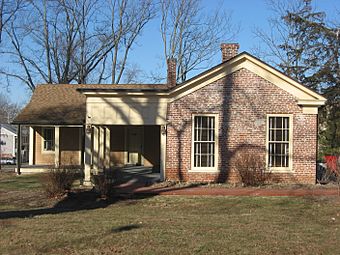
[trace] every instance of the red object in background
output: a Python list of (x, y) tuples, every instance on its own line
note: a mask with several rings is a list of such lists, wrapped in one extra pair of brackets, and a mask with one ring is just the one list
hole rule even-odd
[(337, 156), (324, 156), (324, 158), (326, 162), (327, 166), (331, 171), (336, 172)]

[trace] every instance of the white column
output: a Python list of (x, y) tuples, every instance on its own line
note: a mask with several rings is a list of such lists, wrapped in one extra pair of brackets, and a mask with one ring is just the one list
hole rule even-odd
[(161, 181), (164, 181), (166, 177), (165, 173), (166, 167), (166, 125), (161, 125), (160, 128), (160, 177)]
[(111, 128), (107, 127), (105, 129), (105, 168), (108, 169), (110, 168), (110, 129)]
[(34, 142), (35, 142), (34, 136), (35, 138), (35, 131), (33, 127), (29, 127), (29, 165), (34, 165), (35, 161), (34, 163), (34, 156), (35, 152), (34, 150), (35, 146)]
[(98, 165), (99, 161), (99, 137), (98, 132), (99, 134), (99, 128), (95, 126), (93, 126), (93, 168), (96, 174), (97, 172), (98, 174), (98, 169), (99, 169)]
[(104, 144), (105, 138), (105, 132), (104, 134), (105, 129), (103, 127), (99, 127), (99, 158), (99, 167), (100, 171), (103, 170), (104, 164), (105, 143)]
[(60, 165), (60, 148), (59, 144), (60, 140), (59, 138), (60, 132), (60, 128), (59, 126), (55, 126), (55, 167), (59, 167)]
[(16, 171), (19, 176), (21, 173), (21, 169), (20, 171), (21, 167), (21, 125), (18, 125), (17, 132), (17, 151), (16, 155), (17, 165)]
[(84, 140), (85, 138), (84, 144), (85, 148), (84, 149), (84, 178), (83, 185), (86, 186), (92, 186), (91, 179), (91, 146), (92, 142), (91, 139), (92, 129), (86, 129), (86, 126), (84, 131), (85, 133)]

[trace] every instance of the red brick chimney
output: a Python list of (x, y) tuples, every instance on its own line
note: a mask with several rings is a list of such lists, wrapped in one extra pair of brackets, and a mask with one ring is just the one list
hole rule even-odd
[(239, 44), (237, 43), (223, 43), (221, 44), (222, 58), (222, 62), (226, 62), (227, 61), (238, 54)]
[(174, 58), (171, 58), (167, 59), (167, 86), (170, 88), (172, 88), (176, 86), (176, 59)]

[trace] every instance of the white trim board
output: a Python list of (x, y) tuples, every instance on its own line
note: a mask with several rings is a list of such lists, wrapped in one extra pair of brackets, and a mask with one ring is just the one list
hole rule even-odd
[(304, 86), (268, 65), (260, 61), (246, 53), (241, 53), (240, 55), (222, 65), (212, 69), (204, 75), (200, 75), (184, 83), (180, 86), (171, 91), (170, 95), (174, 95), (169, 100), (170, 102), (181, 98), (187, 95), (232, 73), (244, 68), (254, 73), (296, 97), (298, 100), (300, 105), (316, 106), (316, 107), (324, 104), (326, 100), (324, 97)]

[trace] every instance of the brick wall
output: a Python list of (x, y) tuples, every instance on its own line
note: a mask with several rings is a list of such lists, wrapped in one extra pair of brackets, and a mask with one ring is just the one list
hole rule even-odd
[[(315, 183), (317, 132), (317, 115), (302, 114), (302, 110), (297, 104), (297, 100), (290, 94), (246, 69), (242, 69), (203, 88), (169, 104), (168, 113), (169, 125), (167, 131), (167, 147), (166, 178), (170, 180), (199, 181), (238, 182), (239, 178), (234, 166), (233, 159), (236, 153), (245, 149), (250, 150), (262, 151), (262, 160), (265, 160), (266, 136), (266, 122), (267, 114), (293, 114), (293, 171), (289, 173), (283, 173), (273, 174), (273, 179), (285, 182), (302, 183)], [(219, 137), (218, 172), (212, 173), (204, 173), (190, 172), (191, 166), (191, 133), (192, 125), (191, 121), (193, 113), (218, 113), (219, 131)]]

